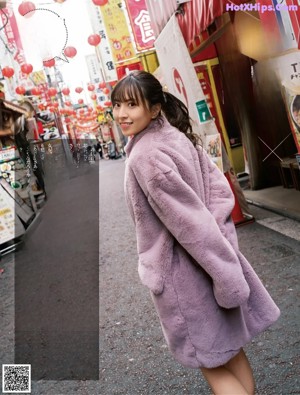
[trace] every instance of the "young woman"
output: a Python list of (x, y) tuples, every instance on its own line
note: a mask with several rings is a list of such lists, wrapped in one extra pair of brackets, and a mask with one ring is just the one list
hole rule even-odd
[(161, 84), (153, 75), (143, 71), (136, 71), (123, 78), (115, 87), (112, 93), (113, 113), (125, 136), (132, 136), (126, 147), (127, 160), (125, 178), (125, 194), (130, 213), (135, 224), (139, 259), (138, 271), (143, 284), (149, 288), (159, 317), (164, 335), (170, 350), (176, 360), (187, 367), (201, 369), (215, 395), (254, 394), (254, 382), (251, 368), (242, 348), (249, 341), (276, 321), (280, 312), (248, 262), (239, 250), (235, 228), (230, 216), (234, 203), (233, 195), (226, 179), (198, 144), (197, 136), (193, 133), (188, 111), (185, 105), (170, 93), (163, 92)]

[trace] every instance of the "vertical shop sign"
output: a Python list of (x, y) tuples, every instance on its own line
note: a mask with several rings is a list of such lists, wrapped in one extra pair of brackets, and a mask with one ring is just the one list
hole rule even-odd
[[(90, 19), (94, 32), (98, 34), (101, 38), (101, 43), (96, 49), (97, 57), (94, 61), (91, 55), (87, 57), (86, 56), (88, 67), (93, 63), (93, 67), (95, 67), (101, 79), (101, 81), (113, 81), (117, 80), (117, 75), (109, 42), (102, 16), (101, 9), (103, 7), (96, 7), (91, 1), (87, 2)], [(95, 79), (99, 78), (94, 75)]]
[(155, 47), (164, 79), (169, 91), (177, 97), (187, 105), (191, 117), (194, 122), (193, 127), (194, 131), (198, 133), (203, 137), (207, 134), (216, 134), (218, 131), (213, 120), (207, 119), (208, 123), (203, 121), (198, 111), (197, 104), (205, 103), (206, 99), (199, 82), (192, 62), (175, 15), (169, 21), (158, 37), (155, 42)]
[(25, 64), (26, 61), (22, 44), (15, 16), (12, 8), (7, 7), (2, 10), (1, 14), (1, 18), (3, 27), (7, 40), (7, 46), (8, 50), (12, 53), (14, 60), (20, 65)]
[(287, 4), (291, 22), (293, 28), (294, 36), (297, 42), (298, 46), (299, 49), (300, 47), (300, 1), (298, 0), (286, 0), (286, 4)]
[(274, 8), (282, 38), (284, 44), (284, 48), (285, 50), (297, 48), (298, 44), (294, 34), (294, 31), (292, 25), (290, 16), (287, 5), (286, 0), (273, 0)]
[(147, 9), (145, 0), (126, 0), (127, 9), (129, 16), (131, 25), (135, 39), (137, 50), (140, 51), (149, 49), (153, 48), (155, 39), (154, 32), (152, 27), (149, 13)]
[(131, 39), (128, 27), (124, 13), (120, 6), (121, 3), (120, 0), (110, 0), (108, 3), (101, 7), (101, 11), (112, 54), (115, 63), (121, 62), (131, 58), (135, 57), (135, 51), (131, 41)]

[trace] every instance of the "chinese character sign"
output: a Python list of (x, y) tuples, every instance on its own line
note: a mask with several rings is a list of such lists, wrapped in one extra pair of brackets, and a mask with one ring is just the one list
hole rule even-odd
[(151, 23), (150, 16), (146, 6), (145, 0), (126, 0), (127, 9), (130, 19), (131, 24), (135, 39), (137, 48), (139, 51), (153, 48), (155, 39), (154, 32), (152, 28)]
[(135, 57), (135, 51), (131, 41), (129, 30), (123, 10), (120, 7), (120, 0), (110, 0), (109, 2), (100, 8), (104, 23), (106, 32), (109, 42), (113, 58), (115, 63), (125, 61), (127, 59)]

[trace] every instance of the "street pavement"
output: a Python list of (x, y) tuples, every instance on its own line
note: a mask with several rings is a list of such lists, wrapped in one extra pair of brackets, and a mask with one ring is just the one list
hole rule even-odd
[[(99, 380), (49, 380), (41, 379), (32, 383), (32, 393), (36, 395), (65, 395), (69, 394), (100, 395), (145, 395), (150, 394), (163, 395), (211, 395), (210, 391), (199, 371), (182, 367), (172, 357), (167, 349), (157, 317), (148, 291), (140, 282), (137, 271), (137, 258), (134, 228), (125, 204), (123, 191), (124, 159), (98, 161), (95, 167), (90, 167), (78, 177), (68, 178), (70, 185), (70, 193), (74, 191), (74, 181), (79, 188), (87, 188), (86, 175), (90, 176), (89, 185), (95, 178), (95, 169), (100, 172), (100, 200), (99, 207), (90, 194), (86, 200), (90, 202), (89, 211), (96, 213), (99, 208), (100, 231), (99, 288), (100, 322), (99, 334), (100, 344)], [(256, 222), (237, 228), (241, 250), (249, 260), (281, 310), (281, 317), (275, 325), (252, 341), (245, 349), (253, 368), (257, 386), (257, 395), (285, 395), (300, 394), (299, 373), (299, 319), (298, 315), (299, 285), (299, 263), (300, 257), (299, 232), (290, 230), (299, 229), (299, 221), (285, 222), (285, 218), (253, 206), (249, 206)], [(1, 320), (0, 324), (1, 342), (0, 360), (4, 363), (14, 363), (14, 256), (5, 256), (0, 265), (5, 270), (0, 277), (0, 286)], [(59, 202), (59, 194), (49, 191), (49, 198), (41, 214), (41, 222), (47, 208)], [(82, 234), (88, 229), (83, 219), (81, 212), (76, 223)], [(74, 222), (70, 221), (70, 226), (74, 226)], [(51, 265), (46, 266), (51, 271)]]

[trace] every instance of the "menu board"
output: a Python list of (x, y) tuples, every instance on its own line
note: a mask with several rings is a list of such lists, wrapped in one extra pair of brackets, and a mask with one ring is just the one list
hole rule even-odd
[(19, 218), (16, 216), (14, 206), (14, 199), (11, 198), (4, 189), (0, 185), (0, 245), (14, 239), (24, 234), (25, 233), (25, 229)]

